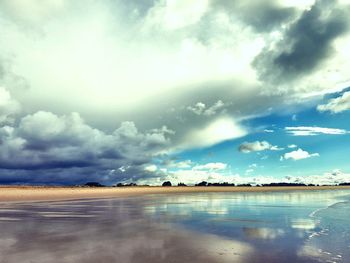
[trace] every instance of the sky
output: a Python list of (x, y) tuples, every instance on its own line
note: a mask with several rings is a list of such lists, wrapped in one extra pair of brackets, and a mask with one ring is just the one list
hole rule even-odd
[(0, 8), (0, 184), (31, 184), (74, 185), (94, 181), (108, 185), (127, 183), (158, 185), (164, 182), (195, 184), (201, 181), (258, 184), (276, 182), (335, 184), (350, 181), (350, 42), (350, 0), (295, 1), (285, 0), (242, 1), (206, 0), (128, 0), (75, 1), (71, 0), (1, 0)]

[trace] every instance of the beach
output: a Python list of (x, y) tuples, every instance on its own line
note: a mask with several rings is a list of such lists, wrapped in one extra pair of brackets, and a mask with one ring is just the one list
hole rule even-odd
[[(261, 188), (227, 188), (217, 189), (209, 187), (171, 187), (167, 188), (157, 187), (107, 188), (67, 188), (27, 187), (17, 188), (1, 187), (2, 199), (7, 192), (7, 200), (15, 200), (13, 195), (17, 193), (17, 202), (0, 202), (0, 226), (2, 230), (0, 244), (0, 262), (12, 263), (21, 262), (52, 263), (121, 262), (126, 263), (199, 262), (218, 263), (227, 262), (256, 263), (261, 262), (280, 263), (310, 263), (325, 262), (344, 263), (350, 260), (348, 246), (350, 239), (349, 216), (350, 189), (346, 187), (339, 187), (329, 190), (325, 188)], [(57, 198), (51, 201), (30, 201), (30, 198), (51, 198)], [(309, 189), (316, 191), (303, 191)], [(28, 202), (23, 202), (26, 197)]]
[(0, 202), (14, 202), (37, 201), (73, 200), (78, 199), (101, 198), (127, 197), (132, 196), (137, 196), (151, 194), (177, 194), (188, 193), (233, 192), (265, 192), (288, 191), (299, 191), (326, 190), (350, 189), (350, 186), (314, 186), (310, 187), (306, 186), (270, 187), (195, 187), (191, 186), (183, 187), (166, 187), (154, 186), (118, 187), (65, 187), (15, 186), (0, 186)]

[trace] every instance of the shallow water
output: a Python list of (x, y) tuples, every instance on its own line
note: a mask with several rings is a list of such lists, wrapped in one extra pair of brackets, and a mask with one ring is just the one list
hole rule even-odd
[(330, 191), (309, 191), (254, 193), (223, 193), (151, 195), (141, 197), (50, 202), (0, 204), (0, 263), (27, 262), (119, 262), (123, 263), (134, 262), (293, 262), (350, 262), (350, 190), (332, 190)]

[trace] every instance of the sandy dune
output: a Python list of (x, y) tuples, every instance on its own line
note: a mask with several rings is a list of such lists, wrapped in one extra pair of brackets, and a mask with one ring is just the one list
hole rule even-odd
[(35, 187), (19, 186), (15, 187), (5, 186), (0, 186), (0, 202), (17, 201), (35, 201), (58, 200), (83, 199), (88, 198), (104, 198), (141, 195), (148, 194), (165, 194), (205, 192), (257, 192), (280, 191), (311, 190), (350, 189), (350, 186), (328, 186), (306, 187), (121, 187), (123, 188), (115, 187), (92, 188), (80, 187)]

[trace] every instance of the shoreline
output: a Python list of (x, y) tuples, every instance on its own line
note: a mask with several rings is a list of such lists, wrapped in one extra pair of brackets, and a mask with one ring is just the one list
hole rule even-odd
[(152, 186), (142, 187), (144, 186), (128, 187), (101, 187), (96, 188), (82, 187), (59, 187), (37, 186), (0, 186), (0, 202), (21, 202), (44, 201), (50, 201), (73, 200), (81, 199), (104, 198), (111, 198), (126, 197), (139, 196), (151, 194), (174, 194), (197, 193), (209, 193), (220, 192), (224, 193), (233, 192), (267, 192), (290, 191), (341, 190), (350, 190), (350, 186), (314, 186), (310, 187), (306, 186), (291, 186), (281, 187), (277, 186), (271, 187), (217, 187), (213, 186), (207, 187), (196, 187), (192, 186), (182, 187), (175, 186), (171, 187)]

